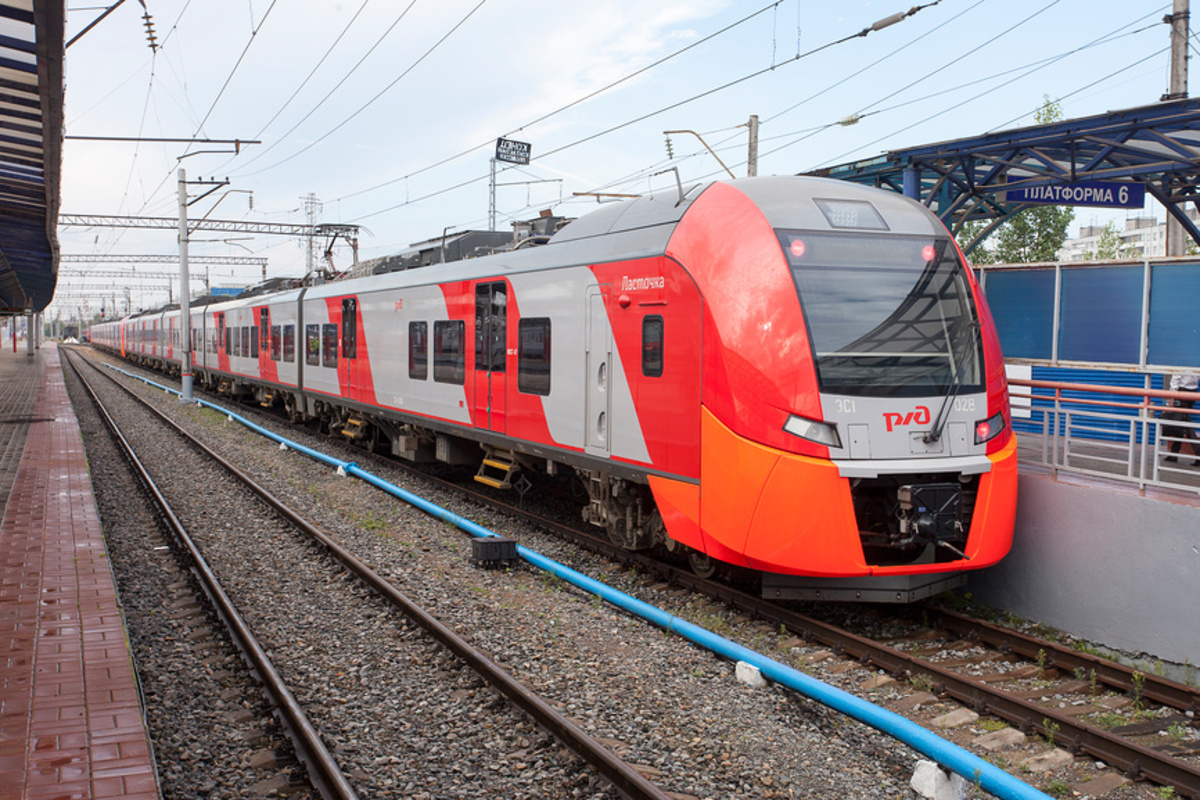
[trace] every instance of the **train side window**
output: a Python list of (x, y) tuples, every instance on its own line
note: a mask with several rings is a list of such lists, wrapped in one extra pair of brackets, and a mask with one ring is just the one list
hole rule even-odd
[(265, 307), (260, 310), (260, 323), (258, 327), (261, 331), (261, 348), (264, 352), (268, 351), (270, 343), (269, 337), (271, 330), (269, 316), (269, 309)]
[(237, 327), (230, 329), (230, 338), (232, 341), (232, 351), (231, 355), (235, 357), (240, 357), (242, 354), (242, 350), (241, 346), (242, 342), (241, 333), (241, 329)]
[(551, 382), (551, 322), (549, 318), (521, 318), (518, 324), (518, 388), (520, 392), (545, 396), (550, 394)]
[(245, 357), (252, 357), (254, 354), (250, 346), (250, 326), (243, 326), (241, 329), (241, 333), (242, 355)]
[(233, 334), (236, 330), (232, 327), (226, 326), (224, 329), (224, 341), (225, 347), (224, 347), (226, 355), (233, 355)]
[[(250, 329), (250, 346), (246, 355), (257, 358), (260, 348), (259, 343), (260, 339), (258, 326), (252, 326)], [(264, 345), (268, 342), (265, 333), (262, 337), (262, 341)]]
[(338, 362), (338, 325), (327, 323), (323, 325), (323, 366), (328, 367), (336, 367)]
[(310, 324), (305, 326), (305, 340), (306, 353), (305, 360), (307, 365), (316, 366), (320, 365), (320, 324)]
[(434, 381), (461, 385), (465, 384), (465, 321), (434, 321), (433, 349), (434, 365)]
[(356, 298), (343, 298), (342, 303), (342, 356), (351, 359), (356, 358)]
[(409, 341), (409, 361), (408, 370), (409, 378), (415, 380), (426, 380), (428, 376), (428, 323), (424, 321), (414, 321), (409, 323), (408, 331)]
[(283, 326), (283, 360), (287, 363), (293, 363), (295, 360), (295, 326), (291, 324)]
[(274, 361), (280, 361), (281, 355), (281, 326), (275, 325), (270, 327), (270, 358)]
[(663, 373), (664, 363), (663, 354), (664, 332), (664, 323), (662, 315), (648, 315), (643, 318), (642, 331), (642, 374), (649, 377), (660, 377)]

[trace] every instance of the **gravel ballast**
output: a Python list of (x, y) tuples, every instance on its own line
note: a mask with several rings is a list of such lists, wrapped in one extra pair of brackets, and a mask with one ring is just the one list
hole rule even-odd
[[(734, 666), (525, 565), (496, 571), (473, 568), (465, 535), (378, 491), (277, 445), (209, 410), (181, 405), (173, 395), (121, 379), (243, 469), (523, 681), (670, 793), (697, 798), (852, 797), (915, 798), (907, 783), (919, 757), (905, 745), (777, 686), (753, 689), (735, 680)], [(364, 797), (616, 797), (613, 790), (401, 617), (375, 600), (315, 548), (302, 543), (178, 441), (123, 407), (152, 471), (179, 503), (179, 511), (274, 659)], [(302, 443), (355, 461), (379, 475), (563, 563), (790, 664), (812, 671), (816, 649), (706, 601), (614, 567), (534, 529), (482, 511), (337, 441), (276, 423), (265, 423)], [(201, 780), (183, 756), (156, 742), (162, 773), (179, 775), (171, 796), (233, 796), (289, 768), (286, 761), (273, 772), (247, 766), (244, 747), (227, 770), (209, 770)], [(164, 555), (120, 534), (109, 539), (131, 626), (142, 624), (126, 580), (149, 583)], [(104, 503), (106, 532), (151, 528), (152, 521), (134, 513), (133, 502)], [(194, 692), (195, 677), (171, 677), (171, 661), (158, 667), (163, 688), (147, 692), (151, 704)], [(113, 459), (80, 413), (97, 485), (110, 479), (98, 466)], [(179, 600), (157, 585), (136, 603), (162, 609)], [(229, 672), (235, 656), (221, 643), (207, 669)], [(172, 711), (163, 711), (154, 736), (169, 741)], [(192, 745), (187, 750), (217, 764), (216, 745)], [(268, 750), (278, 747), (268, 718), (259, 726)], [(179, 728), (208, 728), (199, 717), (176, 716)], [(241, 692), (231, 703), (254, 714), (254, 697)], [(232, 733), (213, 724), (215, 739), (230, 740)], [(164, 644), (163, 633), (135, 636)], [(128, 407), (110, 388), (104, 395)], [(138, 646), (139, 667), (148, 658)]]

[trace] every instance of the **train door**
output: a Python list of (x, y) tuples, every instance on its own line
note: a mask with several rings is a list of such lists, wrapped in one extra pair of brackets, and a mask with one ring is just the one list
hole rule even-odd
[(341, 355), (345, 365), (346, 384), (344, 389), (345, 397), (352, 399), (361, 399), (359, 395), (361, 384), (357, 359), (357, 297), (346, 297), (341, 300)]
[(611, 336), (604, 296), (598, 287), (589, 287), (587, 297), (587, 340), (585, 360), (586, 364), (586, 397), (585, 450), (589, 455), (608, 456), (610, 451), (609, 427), (611, 414), (609, 385), (611, 353)]
[(476, 427), (504, 433), (506, 429), (506, 403), (507, 309), (507, 287), (504, 281), (477, 284), (475, 310), (475, 362), (474, 417)]

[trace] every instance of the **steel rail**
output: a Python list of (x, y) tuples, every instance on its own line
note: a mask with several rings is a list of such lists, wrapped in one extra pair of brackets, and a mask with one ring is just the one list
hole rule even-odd
[[(1085, 753), (1118, 768), (1132, 778), (1145, 778), (1165, 786), (1173, 786), (1183, 797), (1200, 798), (1200, 769), (1067, 715), (1057, 709), (1043, 707), (995, 687), (824, 622), (790, 610), (721, 582), (701, 579), (687, 570), (623, 549), (604, 541), (460, 486), (443, 482), (477, 501), (545, 527), (585, 547), (652, 576), (701, 593), (775, 625), (782, 625), (802, 638), (831, 647), (836, 653), (856, 659), (865, 666), (880, 668), (901, 681), (918, 674), (928, 677), (938, 695), (949, 697), (978, 712), (1000, 717), (1025, 732), (1036, 731), (1077, 753)], [(1160, 678), (1152, 683), (1148, 675), (1142, 695), (1182, 709), (1192, 708), (1198, 693), (1180, 684), (1173, 692), (1168, 681)], [(1103, 658), (1078, 654), (1078, 664), (1092, 669), (1098, 663), (1106, 665), (1103, 674), (1115, 682), (1124, 668)], [(1041, 649), (1056, 649), (1053, 643), (1039, 642)], [(1064, 666), (1069, 653), (1062, 653)]]
[[(1048, 664), (1075, 673), (1081, 670), (1093, 670), (1098, 682), (1126, 692), (1137, 691), (1140, 697), (1186, 712), (1200, 713), (1200, 690), (1150, 673), (1145, 673), (1096, 655), (1082, 652), (1055, 642), (1044, 640), (951, 610), (924, 605), (932, 623), (937, 619), (937, 626), (969, 639), (979, 641), (1001, 650), (1008, 651), (1036, 661), (1040, 650), (1046, 654)], [(1139, 676), (1135, 686), (1134, 674)]]
[(365, 563), (306, 520), (240, 469), (223, 458), (118, 381), (113, 382), (196, 448), (219, 464), (292, 524), (321, 545), (340, 562), (444, 646), (464, 661), (479, 675), (601, 775), (624, 797), (634, 800), (669, 800), (669, 796), (657, 786), (541, 698), (493, 660), (408, 598)]
[(176, 543), (191, 558), (191, 570), (232, 636), (235, 643), (267, 692), (300, 759), (306, 766), (310, 781), (326, 800), (357, 800), (358, 796), (325, 746), (317, 730), (311, 723), (228, 596), (197, 546), (136, 454), (133, 448), (92, 387), (72, 360), (68, 361), (101, 415), (139, 479), (157, 506)]
[[(926, 675), (938, 694), (952, 698), (980, 713), (994, 714), (1026, 732), (1037, 731), (1079, 753), (1086, 753), (1124, 771), (1130, 777), (1148, 779), (1165, 786), (1174, 786), (1182, 796), (1200, 799), (1200, 769), (1095, 726), (1089, 725), (1051, 708), (1043, 707), (932, 663), (788, 609), (724, 583), (699, 578), (687, 570), (638, 554), (458, 485), (434, 477), (399, 462), (388, 462), (466, 495), (477, 501), (546, 528), (580, 545), (640, 571), (706, 595), (776, 625), (781, 624), (806, 640), (816, 641), (869, 666), (875, 666), (902, 680), (914, 675)], [(1100, 659), (1113, 666), (1112, 675), (1120, 671), (1120, 665)]]

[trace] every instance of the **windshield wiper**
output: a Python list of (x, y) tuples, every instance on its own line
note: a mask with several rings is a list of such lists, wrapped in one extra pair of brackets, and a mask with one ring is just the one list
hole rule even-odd
[(953, 399), (957, 397), (961, 388), (961, 378), (964, 369), (969, 360), (973, 360), (972, 354), (977, 352), (977, 343), (979, 331), (979, 326), (977, 320), (973, 319), (968, 323), (969, 331), (967, 345), (962, 356), (958, 361), (953, 377), (952, 382), (935, 419), (932, 428), (923, 435), (922, 440), (925, 444), (931, 444), (939, 441), (949, 418), (947, 412)]

